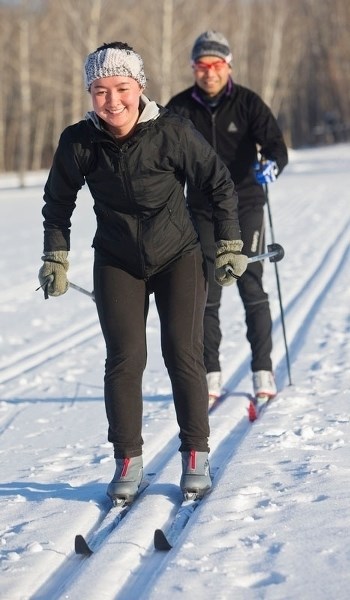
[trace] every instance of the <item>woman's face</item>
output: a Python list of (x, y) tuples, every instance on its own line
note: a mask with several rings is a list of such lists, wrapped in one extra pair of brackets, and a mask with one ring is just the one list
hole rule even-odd
[(139, 101), (143, 90), (139, 85), (136, 80), (130, 77), (120, 76), (111, 76), (94, 80), (90, 89), (94, 111), (106, 124), (109, 131), (117, 137), (124, 137), (131, 133), (138, 120), (139, 114)]

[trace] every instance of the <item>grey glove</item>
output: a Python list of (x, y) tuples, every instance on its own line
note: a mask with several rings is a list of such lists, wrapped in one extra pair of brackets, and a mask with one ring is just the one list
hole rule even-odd
[(49, 251), (44, 253), (42, 259), (44, 262), (43, 266), (40, 268), (38, 276), (41, 287), (51, 296), (59, 296), (63, 294), (68, 290), (69, 284), (67, 277), (67, 273), (69, 265), (68, 258), (68, 251)]
[(216, 245), (217, 249), (216, 253), (215, 268), (215, 279), (220, 286), (227, 286), (233, 284), (246, 270), (248, 262), (248, 257), (240, 253), (244, 243), (240, 240), (219, 240)]

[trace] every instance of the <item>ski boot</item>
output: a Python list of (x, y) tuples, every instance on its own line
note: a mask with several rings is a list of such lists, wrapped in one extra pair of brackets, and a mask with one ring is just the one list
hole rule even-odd
[(126, 458), (116, 458), (116, 470), (114, 476), (107, 489), (107, 494), (111, 499), (114, 505), (118, 506), (132, 503), (137, 493), (142, 480), (143, 472), (143, 463), (142, 456), (136, 456), (138, 457)]
[(208, 452), (199, 452), (194, 450), (182, 452), (182, 474), (180, 484), (181, 489), (185, 500), (202, 498), (212, 486), (208, 456)]
[(273, 374), (271, 371), (261, 370), (253, 373), (253, 385), (254, 395), (256, 398), (263, 397), (272, 398), (277, 395), (277, 390)]

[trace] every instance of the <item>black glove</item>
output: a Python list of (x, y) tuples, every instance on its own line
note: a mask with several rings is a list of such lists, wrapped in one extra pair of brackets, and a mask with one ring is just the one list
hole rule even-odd
[(215, 279), (219, 285), (224, 286), (233, 284), (246, 270), (248, 262), (248, 257), (240, 253), (244, 243), (240, 240), (219, 240), (216, 245), (217, 249), (216, 253), (215, 268)]
[(63, 294), (68, 290), (69, 284), (67, 277), (67, 273), (69, 265), (68, 258), (68, 251), (50, 251), (48, 252), (44, 252), (42, 259), (44, 262), (43, 266), (40, 268), (38, 276), (39, 280), (41, 286), (48, 295), (53, 296), (59, 296)]

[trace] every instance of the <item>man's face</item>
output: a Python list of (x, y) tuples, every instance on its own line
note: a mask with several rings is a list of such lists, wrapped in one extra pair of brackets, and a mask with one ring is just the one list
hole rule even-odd
[(231, 67), (224, 59), (214, 56), (201, 56), (193, 65), (194, 76), (196, 84), (209, 96), (216, 96), (226, 85), (231, 72)]

